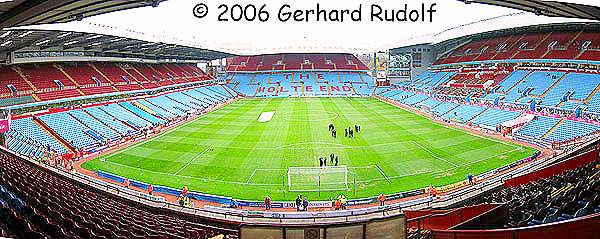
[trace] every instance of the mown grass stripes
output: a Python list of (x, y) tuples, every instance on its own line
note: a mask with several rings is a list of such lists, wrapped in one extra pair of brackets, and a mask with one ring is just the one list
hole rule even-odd
[[(267, 194), (276, 200), (292, 200), (296, 195), (288, 192), (284, 195), (282, 189), (288, 167), (305, 167), (318, 166), (318, 157), (327, 157), (332, 152), (340, 157), (340, 163), (350, 168), (350, 191), (345, 193), (351, 197), (366, 197), (421, 188), (431, 183), (442, 186), (464, 179), (468, 173), (477, 174), (494, 169), (531, 155), (535, 149), (489, 139), (438, 124), (424, 117), (390, 105), (373, 98), (289, 98), (285, 99), (245, 99), (225, 107), (140, 145), (98, 158), (83, 164), (84, 169), (101, 170), (141, 181), (178, 188), (188, 185), (191, 190), (217, 195), (232, 196), (236, 198), (260, 200)], [(344, 127), (360, 124), (364, 130), (353, 138), (344, 138)], [(331, 198), (342, 192), (328, 192), (318, 197), (317, 193), (305, 193), (311, 200)], [(261, 124), (256, 120), (261, 113), (275, 111), (273, 120)], [(335, 123), (339, 138), (333, 139), (327, 129), (328, 123)], [(355, 195), (353, 181), (355, 174), (357, 182)]]

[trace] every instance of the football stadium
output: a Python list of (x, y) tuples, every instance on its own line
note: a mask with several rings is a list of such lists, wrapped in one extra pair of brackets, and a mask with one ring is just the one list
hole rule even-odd
[(273, 1), (239, 3), (163, 0), (117, 0), (49, 1), (15, 0), (0, 3), (0, 238), (183, 238), (206, 239), (476, 239), (600, 238), (600, 4), (594, 1), (506, 0), (443, 0), (437, 3), (349, 2), (338, 1), (285, 4)]

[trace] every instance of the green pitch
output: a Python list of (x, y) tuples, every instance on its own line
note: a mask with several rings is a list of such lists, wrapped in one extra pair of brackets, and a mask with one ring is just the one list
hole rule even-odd
[[(467, 174), (479, 174), (530, 156), (534, 149), (473, 135), (458, 129), (445, 127), (419, 115), (406, 111), (372, 98), (288, 98), (284, 99), (245, 99), (229, 105), (161, 135), (120, 151), (86, 162), (83, 167), (90, 170), (100, 170), (141, 181), (177, 188), (188, 185), (190, 190), (216, 195), (230, 196), (239, 199), (262, 200), (266, 194), (275, 200), (293, 200), (297, 192), (288, 192), (287, 172), (289, 167), (319, 167), (318, 158), (334, 153), (340, 157), (340, 164), (348, 167), (348, 190), (342, 193), (351, 198), (371, 197), (383, 193), (393, 193), (426, 187), (431, 183), (437, 186), (447, 185), (465, 179)], [(312, 200), (329, 199), (342, 192), (338, 191), (321, 192), (321, 196), (316, 192), (302, 193)], [(355, 124), (362, 125), (362, 131), (353, 138), (344, 138), (344, 128)], [(272, 119), (263, 123), (257, 121), (262, 112), (274, 112)], [(337, 139), (332, 138), (328, 130), (328, 123), (334, 123), (338, 132)]]

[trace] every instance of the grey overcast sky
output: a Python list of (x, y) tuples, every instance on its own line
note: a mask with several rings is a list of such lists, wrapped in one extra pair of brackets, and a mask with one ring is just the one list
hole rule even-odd
[[(298, 1), (264, 0), (169, 0), (154, 8), (150, 7), (128, 10), (87, 18), (80, 22), (65, 24), (64, 26), (78, 26), (85, 29), (86, 24), (98, 24), (150, 34), (167, 36), (211, 46), (238, 50), (242, 53), (254, 53), (250, 49), (303, 49), (317, 51), (321, 48), (341, 47), (345, 49), (379, 49), (393, 45), (407, 38), (439, 32), (446, 29), (490, 18), (520, 12), (512, 9), (479, 4), (467, 4), (454, 0), (302, 0)], [(323, 10), (346, 9), (353, 10), (362, 4), (362, 22), (356, 22), (346, 19), (344, 23), (334, 22), (315, 22), (314, 18), (308, 22), (280, 22), (277, 18), (280, 7), (284, 4), (290, 4), (292, 9), (315, 9), (318, 2)], [(428, 10), (432, 3), (436, 4), (432, 22), (371, 22), (371, 4), (377, 4), (384, 9), (392, 10), (403, 9), (406, 3), (409, 9), (420, 10), (423, 3)], [(217, 8), (221, 4), (232, 6), (237, 3), (244, 6), (251, 3), (258, 7), (266, 5), (265, 9), (269, 12), (269, 21), (265, 22), (256, 21), (251, 22), (245, 21), (235, 22), (229, 17), (229, 22), (220, 22), (216, 20), (221, 11)], [(208, 15), (201, 19), (194, 17), (193, 7), (204, 2), (208, 7)], [(549, 18), (529, 14), (519, 19), (525, 24), (546, 22)], [(599, 0), (583, 0), (579, 1), (569, 0), (575, 2), (598, 5)], [(578, 21), (570, 19), (553, 19), (549, 21)], [(312, 47), (317, 49), (307, 49)]]

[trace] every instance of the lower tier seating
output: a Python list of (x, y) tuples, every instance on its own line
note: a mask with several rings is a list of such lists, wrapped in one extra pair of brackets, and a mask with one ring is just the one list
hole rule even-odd
[[(227, 225), (163, 210), (151, 208), (132, 202), (126, 201), (74, 182), (4, 152), (0, 152), (0, 200), (0, 235), (7, 234), (22, 239), (59, 238), (187, 238), (204, 239), (222, 234), (228, 238), (237, 238), (237, 231), (233, 230), (234, 225)], [(4, 231), (6, 227), (10, 232)]]
[[(462, 123), (468, 123), (482, 127), (491, 130), (496, 130), (498, 126), (505, 122), (513, 120), (524, 114), (525, 110), (505, 110), (491, 107), (491, 105), (485, 106), (470, 105), (464, 102), (461, 103), (445, 101), (435, 98), (429, 97), (423, 94), (400, 89), (394, 89), (385, 92), (380, 96), (417, 108), (424, 109), (445, 120)], [(563, 142), (573, 140), (596, 133), (600, 132), (600, 125), (568, 119), (538, 115), (532, 120), (517, 130), (514, 134), (525, 137), (550, 143)]]
[(480, 203), (508, 203), (509, 215), (504, 225), (508, 228), (536, 225), (565, 220), (600, 212), (600, 169), (597, 161), (592, 164), (545, 179), (535, 181), (516, 187), (506, 188), (495, 191), (475, 201), (475, 204)]
[[(136, 134), (152, 126), (166, 124), (170, 119), (187, 115), (191, 111), (197, 111), (232, 98), (233, 96), (220, 86), (207, 86), (201, 88), (189, 89), (178, 92), (174, 92), (154, 97), (118, 103), (109, 103), (104, 105), (49, 114), (39, 116), (39, 123), (30, 117), (13, 120), (11, 124), (12, 130), (8, 135), (17, 135), (17, 132), (39, 143), (43, 147), (34, 147), (43, 151), (52, 150), (61, 155), (68, 153), (69, 149), (62, 144), (66, 143), (81, 151), (94, 148), (100, 145), (104, 145), (112, 141), (118, 141), (129, 135)], [(30, 152), (32, 147), (24, 148), (28, 143), (15, 144), (11, 147), (19, 152), (24, 152), (28, 155), (33, 154), (39, 154), (39, 152)], [(40, 123), (45, 124), (48, 128), (43, 127)], [(64, 139), (63, 143), (59, 138)]]

